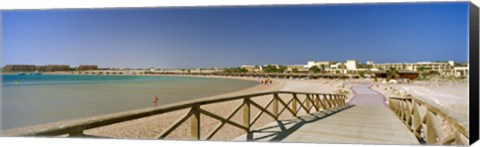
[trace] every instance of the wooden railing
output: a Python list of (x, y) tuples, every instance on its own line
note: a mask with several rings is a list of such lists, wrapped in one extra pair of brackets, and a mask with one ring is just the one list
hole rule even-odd
[[(90, 129), (150, 116), (157, 115), (180, 110), (188, 110), (188, 112), (155, 137), (157, 139), (161, 139), (166, 137), (170, 134), (177, 128), (185, 122), (190, 121), (190, 138), (196, 140), (209, 140), (226, 124), (239, 128), (248, 133), (252, 131), (252, 125), (256, 123), (260, 117), (264, 114), (271, 117), (276, 120), (279, 120), (279, 116), (287, 112), (293, 116), (296, 117), (301, 109), (308, 114), (313, 112), (339, 108), (347, 106), (345, 95), (297, 92), (281, 91), (270, 92), (260, 93), (231, 97), (216, 99), (202, 100), (167, 106), (159, 107), (153, 109), (149, 109), (134, 111), (106, 116), (74, 123), (52, 128), (37, 131), (19, 135), (20, 136), (58, 136), (66, 134), (69, 136), (79, 136), (84, 135), (84, 131)], [(235, 101), (240, 100), (243, 102), (233, 110), (226, 118), (211, 112), (202, 107), (209, 104), (216, 104), (222, 102)], [(205, 136), (200, 136), (201, 126), (201, 114), (220, 121), (218, 125)], [(260, 96), (264, 100), (263, 96), (271, 96), (271, 98), (264, 107), (255, 101), (260, 98), (253, 99)], [(235, 114), (242, 112), (242, 122), (233, 121), (232, 118)], [(252, 117), (251, 107), (257, 108), (261, 111)], [(288, 96), (283, 98), (279, 95)]]
[(438, 107), (416, 98), (406, 98), (390, 97), (388, 101), (390, 109), (400, 118), (403, 122), (415, 135), (419, 140), (428, 144), (455, 145), (468, 145), (469, 135), (468, 124), (464, 123), (466, 120), (461, 120), (453, 117), (454, 115), (442, 110)]

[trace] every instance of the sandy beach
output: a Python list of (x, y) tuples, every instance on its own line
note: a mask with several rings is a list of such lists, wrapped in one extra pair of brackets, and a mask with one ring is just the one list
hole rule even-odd
[[(95, 137), (115, 138), (134, 139), (151, 139), (166, 129), (172, 123), (187, 112), (187, 110), (181, 110), (168, 113), (115, 124), (103, 127), (86, 130), (85, 134)], [(345, 84), (344, 89), (342, 86), (343, 80), (302, 80), (280, 79), (273, 79), (272, 85), (259, 85), (246, 89), (218, 95), (200, 98), (203, 99), (216, 99), (231, 96), (244, 95), (254, 93), (283, 90), (284, 91), (308, 92), (323, 93), (338, 93), (341, 88), (345, 91), (350, 91), (347, 95), (350, 99), (353, 95), (349, 84)], [(227, 116), (242, 103), (241, 100), (237, 100), (201, 106), (204, 109), (223, 117)], [(2, 136), (10, 136), (21, 133), (29, 132), (33, 130), (37, 130), (74, 122), (91, 119), (92, 118), (85, 118), (81, 119), (71, 120), (21, 128), (6, 130), (1, 133)], [(230, 140), (245, 133), (244, 131), (227, 124), (210, 140)], [(188, 120), (169, 135), (166, 139), (183, 140), (188, 140), (190, 135), (189, 128), (190, 124)], [(211, 118), (201, 116), (201, 136), (205, 136), (220, 122)], [(261, 117), (252, 127), (254, 128), (263, 126), (273, 121), (273, 119), (266, 117)], [(252, 99), (257, 103), (263, 106), (271, 99), (271, 96), (260, 96)], [(222, 77), (210, 76), (218, 78), (232, 78), (237, 79), (252, 80), (260, 82), (261, 78), (233, 77)], [(241, 122), (241, 113), (239, 113), (230, 120), (237, 122)], [(252, 109), (252, 114), (256, 114), (260, 111), (257, 109)], [(280, 116), (284, 118), (289, 116)], [(289, 98), (287, 95), (285, 98)]]

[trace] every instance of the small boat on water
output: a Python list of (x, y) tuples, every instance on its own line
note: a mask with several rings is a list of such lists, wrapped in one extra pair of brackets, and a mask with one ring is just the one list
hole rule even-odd
[(41, 73), (39, 72), (32, 72), (34, 73), (30, 73), (30, 75), (41, 75)]

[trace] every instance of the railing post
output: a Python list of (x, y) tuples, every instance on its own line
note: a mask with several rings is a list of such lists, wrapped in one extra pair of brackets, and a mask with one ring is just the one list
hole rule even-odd
[(329, 100), (328, 98), (330, 105), (331, 108), (335, 108), (334, 99), (335, 96), (332, 94), (331, 93)]
[(342, 98), (343, 100), (342, 95), (338, 95), (338, 100), (337, 98), (339, 108), (341, 105), (342, 107)]
[(200, 110), (199, 112), (200, 106), (198, 105), (194, 105), (193, 107), (192, 105), (193, 115), (191, 117), (191, 139), (194, 140), (200, 140)]
[(292, 108), (292, 109), (294, 113), (294, 117), (298, 116), (297, 115), (297, 97), (295, 93), (293, 93)]
[(436, 129), (433, 124), (435, 120), (433, 120), (434, 118), (433, 114), (428, 110), (427, 110), (425, 118), (426, 124), (426, 130), (425, 134), (426, 142), (429, 144), (434, 144), (438, 142), (437, 139), (437, 133), (436, 135), (435, 129)]
[(333, 106), (334, 108), (338, 107), (338, 102), (337, 104), (338, 100), (338, 96), (336, 93), (334, 96), (333, 94), (333, 99), (332, 100)]
[(306, 96), (306, 100), (307, 114), (310, 114), (310, 109), (311, 111), (310, 106), (311, 108), (310, 103), (311, 103), (310, 100), (311, 102), (310, 94), (307, 94)]
[(325, 98), (326, 99), (324, 99), (326, 103), (328, 109), (331, 109), (332, 107), (330, 100), (331, 100), (332, 96), (331, 94), (328, 94), (328, 98), (326, 95)]
[(399, 101), (399, 106), (400, 120), (403, 122), (405, 122), (405, 108), (404, 103), (405, 105), (405, 99), (404, 101), (403, 99)]
[(326, 104), (327, 95), (325, 94), (323, 94), (323, 99), (318, 98), (320, 99), (320, 102), (323, 108), (323, 110), (325, 110), (329, 109), (328, 106), (327, 102)]
[(319, 101), (320, 98), (318, 94), (314, 95), (317, 96), (313, 99), (315, 100), (315, 104), (317, 107), (316, 106), (316, 111), (319, 111), (320, 106)]
[(250, 131), (250, 98), (248, 97), (246, 98), (244, 98), (243, 116), (243, 125), (247, 128), (246, 132), (249, 133)]
[(342, 98), (343, 100), (342, 95), (339, 95), (337, 101), (338, 99), (338, 106), (342, 106)]
[(272, 110), (275, 117), (275, 120), (278, 120), (279, 115), (278, 112), (278, 102), (279, 104), (278, 100), (279, 102), (278, 98), (279, 99), (278, 93), (274, 93), (273, 104), (272, 103), (273, 107), (272, 105), (273, 109), (272, 107), (273, 110)]

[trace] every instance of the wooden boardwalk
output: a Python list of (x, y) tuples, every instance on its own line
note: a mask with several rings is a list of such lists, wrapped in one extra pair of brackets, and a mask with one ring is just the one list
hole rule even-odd
[(356, 94), (351, 102), (351, 106), (346, 108), (313, 114), (309, 116), (298, 117), (297, 119), (278, 121), (257, 129), (251, 133), (234, 139), (240, 141), (245, 141), (248, 135), (248, 140), (257, 141), (303, 142), (301, 143), (327, 143), (372, 144), (419, 144), (418, 140), (388, 107), (386, 107), (385, 98), (380, 94), (370, 89), (368, 85), (355, 85), (353, 88)]

